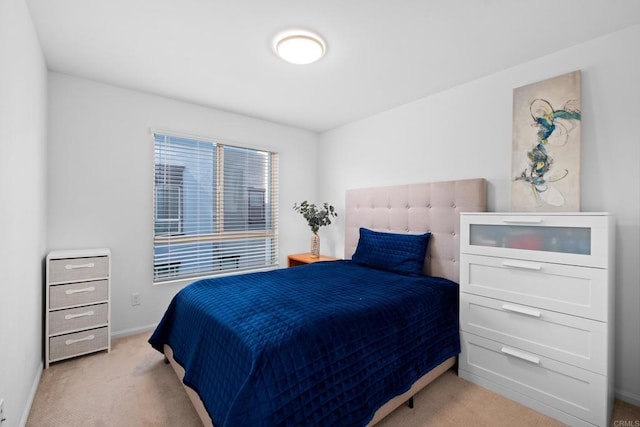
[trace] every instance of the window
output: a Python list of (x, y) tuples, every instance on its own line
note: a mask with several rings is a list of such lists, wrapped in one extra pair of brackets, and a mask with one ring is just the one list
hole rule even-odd
[(155, 235), (168, 235), (182, 233), (182, 224), (183, 200), (182, 196), (183, 188), (183, 173), (184, 167), (162, 164), (156, 164), (155, 171)]
[(264, 189), (258, 188), (249, 188), (248, 191), (248, 216), (249, 226), (253, 225), (259, 228), (264, 226), (266, 217), (265, 216), (265, 193)]
[(277, 154), (269, 152), (218, 143), (156, 133), (154, 137), (155, 143), (154, 214), (154, 282), (160, 282), (188, 278), (210, 276), (236, 271), (248, 271), (274, 267), (278, 265), (277, 210), (277, 185), (278, 175)]

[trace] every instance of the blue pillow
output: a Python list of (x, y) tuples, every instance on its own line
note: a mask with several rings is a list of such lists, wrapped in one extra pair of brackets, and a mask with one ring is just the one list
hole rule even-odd
[(428, 242), (432, 233), (427, 233), (419, 235), (378, 232), (364, 228), (360, 228), (360, 236), (356, 250), (352, 257), (352, 261), (361, 265), (394, 272), (406, 275), (422, 275)]

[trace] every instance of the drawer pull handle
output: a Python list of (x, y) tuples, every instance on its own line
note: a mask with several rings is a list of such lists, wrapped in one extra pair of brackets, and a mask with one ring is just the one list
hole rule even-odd
[(84, 341), (90, 341), (95, 339), (95, 335), (91, 334), (83, 338), (75, 339), (68, 339), (65, 341), (65, 345), (72, 345), (72, 344)]
[(77, 293), (90, 292), (95, 291), (95, 287), (94, 286), (90, 286), (90, 287), (75, 289), (70, 289), (65, 291), (66, 296), (67, 295), (71, 295)]
[(80, 264), (69, 264), (65, 265), (65, 269), (69, 270), (87, 268), (91, 268), (95, 267), (95, 263), (91, 262), (92, 263)]
[(542, 269), (542, 266), (538, 264), (527, 263), (511, 261), (503, 261), (502, 264), (503, 266), (508, 267), (523, 269), (539, 271)]
[(521, 359), (534, 364), (538, 365), (540, 364), (540, 360), (539, 358), (526, 353), (521, 352), (516, 350), (505, 347), (502, 347), (501, 350), (502, 353)]
[(505, 223), (520, 224), (540, 224), (544, 221), (543, 220), (539, 218), (505, 218), (501, 221)]
[(521, 307), (507, 304), (503, 304), (502, 307), (504, 310), (517, 313), (526, 315), (534, 317), (541, 317), (541, 313), (540, 311), (524, 307)]
[(74, 314), (69, 314), (65, 315), (65, 320), (70, 320), (76, 318), (82, 317), (91, 316), (95, 315), (95, 312), (92, 310), (86, 312)]

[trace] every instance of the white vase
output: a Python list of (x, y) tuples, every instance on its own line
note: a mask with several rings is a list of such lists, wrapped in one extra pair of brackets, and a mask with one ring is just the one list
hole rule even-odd
[(311, 238), (311, 244), (310, 253), (312, 257), (319, 257), (320, 255), (320, 240), (319, 235), (315, 232), (313, 232)]

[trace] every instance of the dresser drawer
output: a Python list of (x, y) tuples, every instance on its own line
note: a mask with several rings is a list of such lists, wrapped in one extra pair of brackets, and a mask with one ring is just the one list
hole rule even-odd
[(93, 305), (55, 311), (50, 313), (49, 324), (49, 335), (56, 334), (105, 325), (108, 323), (108, 303)]
[(49, 268), (49, 283), (56, 283), (105, 278), (109, 276), (109, 257), (105, 256), (100, 256), (96, 257), (73, 258), (61, 259), (54, 259), (50, 261)]
[(75, 333), (58, 336), (49, 338), (49, 362), (96, 351), (108, 349), (108, 327), (93, 329)]
[(604, 375), (607, 373), (607, 327), (606, 323), (546, 310), (463, 293), (461, 294), (460, 311), (461, 328), (465, 331), (564, 362)]
[(489, 297), (603, 321), (607, 321), (608, 304), (611, 297), (608, 293), (608, 270), (549, 263), (525, 261), (485, 256), (461, 254), (461, 274), (460, 281), (461, 291)]
[(608, 424), (606, 403), (607, 399), (606, 377), (586, 370), (494, 341), (463, 332), (462, 337), (463, 352), (459, 362), (460, 369), (531, 398), (593, 424), (604, 426)]
[(100, 302), (108, 300), (108, 280), (98, 280), (89, 282), (79, 282), (61, 285), (54, 285), (49, 287), (49, 309), (55, 309), (93, 303)]
[(464, 253), (530, 260), (591, 267), (607, 268), (613, 249), (613, 240), (610, 236), (609, 231), (613, 223), (613, 217), (607, 214), (523, 214), (486, 213), (482, 214), (461, 214), (461, 232), (460, 250)]

